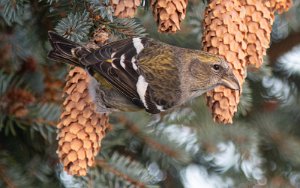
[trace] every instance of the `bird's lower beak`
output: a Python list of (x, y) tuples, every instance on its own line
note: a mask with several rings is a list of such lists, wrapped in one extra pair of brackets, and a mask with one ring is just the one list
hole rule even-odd
[(234, 90), (240, 90), (240, 85), (238, 80), (232, 72), (230, 70), (230, 73), (225, 75), (222, 79), (222, 85), (224, 85), (224, 86)]

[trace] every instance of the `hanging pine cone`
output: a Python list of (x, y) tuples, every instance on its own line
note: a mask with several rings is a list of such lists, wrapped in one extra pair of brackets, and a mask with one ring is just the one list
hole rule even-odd
[[(207, 8), (205, 14), (204, 27), (203, 49), (206, 51), (224, 56), (229, 63), (241, 84), (242, 84), (245, 73), (245, 60), (246, 54), (244, 50), (246, 45), (244, 34), (247, 30), (247, 27), (243, 24), (244, 14), (245, 11), (238, 0), (231, 0), (219, 1), (215, 0), (210, 3)], [(207, 93), (207, 98), (208, 106), (212, 109), (214, 118), (215, 121), (225, 123), (231, 123), (233, 114), (237, 111), (237, 104), (239, 101), (239, 91), (234, 91), (224, 87), (217, 87), (215, 90)]]
[(5, 97), (1, 98), (0, 97), (0, 101), (2, 101), (0, 105), (3, 106), (8, 113), (9, 114), (19, 118), (23, 118), (27, 116), (29, 112), (29, 108), (28, 110), (29, 105), (35, 102), (36, 100), (32, 93), (23, 89), (17, 88), (15, 88), (10, 90), (3, 96)]
[[(208, 6), (205, 13), (203, 43), (203, 49), (206, 51), (223, 56), (229, 63), (242, 86), (246, 73), (246, 65), (252, 65), (259, 67), (262, 63), (266, 50), (269, 46), (270, 38), (270, 34), (274, 18), (274, 12), (278, 7), (281, 10), (289, 8), (287, 6), (283, 6), (284, 2), (289, 4), (291, 0), (241, 0), (226, 0), (222, 1), (216, 0), (212, 0)], [(224, 87), (218, 87), (207, 93), (207, 103), (212, 111), (214, 120), (220, 123), (232, 123), (233, 114), (237, 111), (237, 106), (239, 102), (240, 94), (238, 91), (234, 91)]]
[(111, 0), (111, 3), (113, 7), (114, 11), (114, 16), (121, 18), (133, 18), (135, 14), (137, 7), (141, 4), (141, 0)]
[(263, 56), (266, 55), (266, 51), (270, 44), (270, 36), (274, 19), (274, 11), (279, 10), (281, 12), (288, 9), (291, 4), (291, 0), (263, 0), (265, 1), (259, 0), (242, 0), (242, 4), (245, 8), (246, 12), (245, 13), (245, 23), (247, 26), (247, 33), (246, 37), (247, 47), (247, 65), (252, 65), (258, 68), (262, 65), (263, 61)]
[(180, 30), (180, 24), (184, 19), (186, 15), (186, 10), (188, 1), (186, 0), (171, 0), (173, 1), (167, 0), (151, 0), (151, 4), (154, 17), (158, 25), (158, 31), (161, 32), (167, 32), (174, 33), (178, 30)]
[[(95, 111), (95, 106), (92, 102), (88, 92), (89, 78), (87, 74), (83, 69), (77, 67), (72, 70), (69, 73), (64, 91), (65, 95), (67, 96), (63, 104), (64, 110), (61, 116), (61, 120), (58, 125), (58, 153), (60, 160), (63, 164), (64, 168), (69, 174), (83, 176), (87, 174), (87, 167), (93, 166), (95, 162), (95, 157), (100, 149), (101, 141), (105, 135), (106, 131), (111, 126), (108, 122), (108, 114), (97, 114)], [(93, 33), (93, 37), (91, 40), (86, 46), (88, 48), (97, 48), (101, 45), (104, 45), (108, 40), (108, 35), (104, 27), (100, 27)]]
[(82, 176), (86, 175), (88, 166), (90, 167), (94, 165), (95, 161), (95, 157), (99, 152), (101, 141), (105, 135), (106, 129), (110, 126), (108, 122), (108, 116), (105, 114), (100, 115), (95, 112), (95, 107), (91, 100), (88, 90), (89, 77), (83, 69), (77, 67), (70, 71), (64, 91), (67, 96), (63, 104), (63, 112), (58, 126), (58, 156), (64, 167), (65, 171), (72, 175), (77, 175)]

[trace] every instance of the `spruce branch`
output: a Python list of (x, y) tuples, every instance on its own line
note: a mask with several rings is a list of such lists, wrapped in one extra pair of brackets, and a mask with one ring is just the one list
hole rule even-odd
[(107, 20), (110, 22), (112, 22), (114, 21), (113, 17), (113, 13), (114, 11), (111, 5), (110, 6), (110, 1), (108, 0), (101, 1), (97, 0), (88, 0), (89, 4), (90, 2), (90, 7), (91, 7), (93, 11), (91, 12), (94, 14), (98, 14), (102, 19)]
[(15, 1), (9, 0), (4, 0), (0, 1), (0, 6), (2, 10), (0, 13), (0, 14), (9, 26), (10, 26), (14, 23), (22, 24), (25, 18), (26, 18), (25, 15), (26, 11), (28, 11), (26, 4), (27, 2), (28, 4), (27, 0), (19, 0)]
[[(109, 172), (106, 177), (111, 180), (115, 179), (115, 181), (120, 181), (120, 179), (128, 183), (125, 183), (125, 185), (129, 183), (134, 186), (137, 187), (141, 188), (148, 187), (157, 187), (152, 184), (158, 183), (155, 176), (150, 174), (150, 172), (144, 166), (144, 165), (134, 160), (129, 157), (121, 155), (116, 152), (111, 155), (113, 156), (107, 157), (110, 159), (99, 159), (101, 158), (96, 159), (96, 164), (105, 171)], [(111, 173), (115, 175), (117, 177), (112, 177), (108, 174)]]
[(26, 83), (24, 77), (20, 77), (13, 73), (11, 74), (6, 74), (0, 71), (0, 111), (2, 114), (0, 117), (0, 131), (4, 131), (7, 136), (9, 132), (10, 133), (16, 136), (16, 128), (21, 128), (19, 129), (24, 130), (29, 127), (32, 134), (36, 131), (40, 132), (43, 137), (47, 140), (51, 142), (52, 134), (54, 132), (53, 123), (58, 119), (60, 108), (58, 105), (50, 103), (39, 103), (33, 95), (28, 89), (20, 89), (23, 88), (27, 88)]
[[(292, 124), (282, 123), (283, 117), (290, 118), (290, 114), (287, 114), (280, 110), (275, 112), (271, 115), (272, 114), (260, 114), (252, 120), (259, 130), (260, 136), (260, 148), (266, 159), (272, 155), (272, 160), (267, 162), (275, 161), (277, 165), (281, 164), (283, 167), (283, 169), (287, 169), (291, 167), (294, 168), (300, 168), (300, 153), (298, 148), (300, 148), (300, 139), (298, 135), (292, 134), (293, 128)], [(296, 126), (298, 126), (298, 122), (295, 122)], [(285, 161), (282, 163), (278, 162), (280, 161)], [(288, 122), (291, 123), (291, 121)]]
[[(42, 30), (38, 28), (33, 20), (31, 20), (25, 24), (29, 27), (25, 27), (21, 25), (17, 25), (5, 31), (0, 34), (0, 51), (4, 50), (5, 57), (4, 55), (3, 61), (0, 61), (0, 65), (6, 72), (19, 71), (18, 73), (23, 73), (27, 71), (21, 67), (25, 65), (30, 58), (34, 59), (39, 60), (39, 63), (45, 60), (45, 51), (44, 44), (37, 35), (38, 31), (40, 34)], [(6, 66), (9, 62), (10, 66)]]
[(9, 176), (8, 178), (6, 171), (6, 167), (4, 165), (0, 164), (0, 179), (2, 179), (5, 185), (9, 188), (17, 188), (17, 187), (14, 183), (12, 179), (11, 180)]
[(52, 143), (54, 139), (53, 136), (56, 130), (53, 125), (57, 124), (53, 121), (49, 121), (44, 119), (31, 119), (27, 118), (23, 119), (17, 118), (13, 116), (6, 115), (2, 115), (1, 117), (0, 115), (0, 132), (4, 131), (5, 135), (9, 135), (9, 133), (15, 136), (19, 136), (17, 134), (17, 129), (25, 130), (29, 131), (31, 135), (31, 139), (34, 139), (34, 135), (36, 131), (37, 132), (46, 140), (50, 143)]
[(135, 180), (130, 177), (125, 173), (121, 172), (114, 168), (108, 163), (104, 160), (97, 159), (96, 162), (97, 165), (105, 170), (110, 172), (117, 176), (122, 178), (123, 179), (129, 182), (137, 187), (142, 188), (146, 187), (145, 186), (144, 184)]
[(49, 5), (53, 5), (55, 3), (59, 2), (59, 0), (39, 0), (39, 2), (46, 1)]
[(14, 81), (12, 81), (14, 77), (14, 75), (12, 74), (9, 75), (5, 74), (1, 69), (0, 71), (0, 96), (1, 96), (6, 92), (7, 92), (8, 89), (11, 88), (11, 83)]
[[(23, 173), (26, 171), (22, 165), (20, 165), (20, 161), (15, 160), (17, 156), (13, 154), (19, 155), (16, 153), (12, 154), (13, 152), (6, 151), (3, 143), (1, 143), (0, 158), (0, 187), (10, 187), (8, 186), (15, 187), (30, 187), (32, 184), (33, 180), (29, 178), (27, 173)], [(7, 141), (11, 139), (6, 137)], [(5, 180), (2, 183), (1, 180)], [(11, 146), (12, 148), (16, 146)]]
[[(129, 120), (124, 116), (118, 116), (117, 119), (120, 117), (125, 119), (118, 120), (120, 125), (120, 126), (124, 126), (125, 130), (135, 136), (137, 142), (133, 142), (132, 136), (126, 135), (125, 141), (136, 145), (136, 149), (132, 149), (142, 153), (142, 156), (148, 160), (156, 163), (164, 169), (167, 169), (172, 167), (176, 168), (187, 164), (192, 161), (192, 157), (195, 152), (194, 143), (195, 140), (194, 137), (189, 140), (186, 139), (184, 135), (180, 135), (181, 137), (172, 137), (168, 129), (167, 122), (164, 122), (157, 125), (150, 125), (146, 127), (141, 127)], [(179, 133), (182, 127), (182, 125), (169, 124), (169, 128), (171, 126)], [(124, 133), (121, 134), (124, 135)]]
[(84, 11), (82, 13), (76, 12), (75, 14), (73, 13), (69, 13), (67, 17), (60, 20), (58, 24), (55, 28), (56, 32), (62, 35), (67, 38), (76, 42), (81, 42), (87, 40), (87, 37), (93, 24), (88, 12)]
[(118, 119), (118, 121), (128, 129), (133, 135), (137, 136), (141, 139), (147, 144), (151, 147), (158, 150), (163, 153), (172, 158), (176, 158), (179, 159), (180, 154), (176, 151), (171, 149), (168, 147), (164, 145), (163, 145), (150, 137), (142, 133), (142, 132), (139, 127), (129, 120), (124, 116), (119, 116)]
[(124, 38), (137, 36), (144, 37), (148, 35), (146, 32), (146, 30), (142, 25), (141, 23), (134, 19), (120, 19), (118, 18), (113, 21), (115, 22), (109, 22), (101, 21), (100, 19), (99, 23), (104, 25), (108, 27), (106, 28), (114, 35), (120, 38)]

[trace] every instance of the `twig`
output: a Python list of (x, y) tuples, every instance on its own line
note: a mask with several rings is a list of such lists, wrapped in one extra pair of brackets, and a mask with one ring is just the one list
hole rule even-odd
[(37, 118), (39, 119), (34, 119), (33, 122), (41, 124), (46, 124), (56, 127), (57, 123), (58, 122), (46, 120), (42, 118)]
[(123, 116), (121, 116), (118, 118), (120, 123), (124, 125), (130, 131), (134, 134), (136, 135), (140, 138), (146, 143), (150, 146), (164, 153), (169, 156), (174, 158), (178, 158), (179, 156), (178, 152), (167, 147), (168, 146), (163, 145), (155, 140), (144, 134), (141, 131), (138, 127), (137, 125), (136, 125), (125, 117)]
[(117, 176), (118, 176), (124, 179), (133, 184), (137, 187), (141, 188), (145, 188), (146, 186), (142, 183), (134, 179), (133, 179), (127, 175), (114, 168), (104, 160), (98, 159), (96, 159), (96, 164), (102, 168), (106, 170), (111, 172)]

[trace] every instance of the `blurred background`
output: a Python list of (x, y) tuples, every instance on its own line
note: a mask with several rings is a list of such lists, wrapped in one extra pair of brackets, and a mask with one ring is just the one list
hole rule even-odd
[[(106, 168), (97, 163), (86, 177), (71, 176), (63, 171), (57, 156), (56, 125), (60, 116), (63, 99), (62, 94), (66, 76), (69, 69), (65, 64), (52, 62), (46, 58), (50, 47), (47, 37), (47, 30), (54, 30), (59, 33), (74, 31), (69, 36), (72, 40), (84, 43), (88, 41), (91, 33), (103, 24), (112, 41), (134, 35), (151, 37), (174, 45), (201, 50), (202, 30), (206, 1), (189, 1), (186, 17), (181, 26), (181, 30), (175, 34), (163, 34), (158, 32), (148, 1), (142, 1), (144, 7), (139, 7), (135, 19), (119, 19), (112, 16), (112, 8), (107, 1), (82, 0), (78, 1), (59, 0), (20, 1), (0, 0), (0, 187), (149, 187), (186, 188), (253, 187), (300, 187), (300, 34), (300, 0), (294, 0), (294, 5), (286, 12), (280, 15), (276, 14), (271, 37), (271, 43), (261, 69), (249, 69), (238, 109), (233, 125), (221, 125), (213, 122), (211, 114), (204, 97), (200, 97), (185, 105), (165, 115), (159, 121), (145, 112), (129, 113), (115, 113), (110, 116), (111, 129), (102, 141), (98, 159), (106, 162)], [(93, 11), (100, 14), (101, 19), (93, 23), (89, 16), (88, 5), (93, 5)]]

